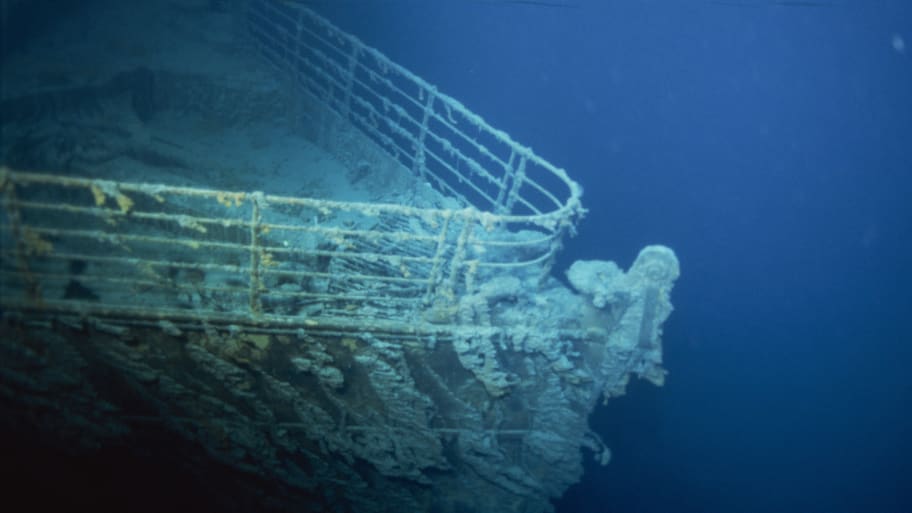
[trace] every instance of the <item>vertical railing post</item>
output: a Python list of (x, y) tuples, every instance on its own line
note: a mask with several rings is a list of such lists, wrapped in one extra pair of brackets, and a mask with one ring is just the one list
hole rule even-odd
[(511, 147), (510, 156), (504, 170), (504, 174), (500, 182), (498, 189), (498, 194), (495, 203), (496, 212), (501, 214), (505, 213), (504, 201), (505, 202), (510, 182), (514, 175), (514, 168), (517, 157), (517, 153), (515, 148)]
[(506, 197), (502, 212), (503, 214), (507, 214), (511, 213), (519, 195), (519, 191), (525, 181), (527, 157), (523, 154), (520, 158), (517, 168), (513, 174), (513, 181), (509, 192)]
[(347, 75), (345, 78), (345, 87), (343, 99), (343, 103), (341, 108), (342, 116), (345, 120), (349, 120), (351, 108), (351, 100), (353, 95), (354, 77), (358, 59), (361, 49), (357, 41), (353, 38), (348, 39), (352, 47), (348, 59)]
[(448, 299), (455, 303), (457, 298), (456, 290), (456, 286), (460, 272), (465, 264), (465, 262), (468, 241), (475, 225), (476, 216), (474, 214), (474, 210), (470, 208), (465, 208), (460, 213), (460, 217), (464, 223), (457, 240), (450, 263), (449, 272), (446, 285), (443, 290), (443, 293), (448, 296)]
[(249, 248), (250, 258), (249, 308), (252, 315), (257, 316), (262, 312), (261, 297), (262, 286), (261, 269), (262, 251), (259, 241), (260, 228), (262, 219), (261, 209), (261, 205), (265, 196), (260, 190), (249, 195), (251, 202), (250, 237), (250, 244)]
[(448, 245), (447, 238), (451, 216), (451, 212), (447, 211), (443, 215), (443, 223), (436, 242), (436, 248), (432, 263), (432, 267), (428, 277), (427, 287), (424, 299), (424, 304), (429, 305), (433, 300), (436, 292), (442, 265), (442, 261)]
[(428, 124), (433, 111), (433, 105), (436, 95), (433, 89), (425, 90), (421, 89), (418, 91), (425, 91), (426, 98), (421, 122), (418, 134), (415, 140), (416, 150), (413, 166), (413, 173), (424, 181), (425, 175), (426, 157), (425, 140), (428, 130)]

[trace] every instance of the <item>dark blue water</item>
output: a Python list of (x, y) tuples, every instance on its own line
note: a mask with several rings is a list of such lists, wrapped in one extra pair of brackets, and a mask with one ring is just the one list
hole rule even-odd
[(596, 411), (590, 422), (615, 452), (607, 468), (589, 464), (584, 481), (556, 503), (559, 512), (666, 512), (670, 511), (809, 512), (912, 512), (912, 335), (912, 1), (824, 0), (817, 2), (577, 0), (568, 8), (521, 2), (347, 2), (322, 8), (334, 21), (424, 77), (569, 172), (585, 186), (588, 215), (577, 237), (567, 243), (560, 266), (579, 258), (615, 259), (626, 267), (644, 244), (665, 243), (678, 251), (683, 273), (672, 297), (677, 308), (665, 329), (666, 364), (670, 372), (665, 388), (634, 382), (626, 397)]

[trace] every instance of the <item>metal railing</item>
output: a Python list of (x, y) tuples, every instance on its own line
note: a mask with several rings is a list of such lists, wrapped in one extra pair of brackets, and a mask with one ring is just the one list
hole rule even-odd
[[(461, 295), (475, 289), (478, 280), (504, 272), (537, 271), (553, 250), (549, 236), (534, 231), (524, 237), (496, 228), (498, 217), (470, 208), (455, 210), (420, 209), (400, 205), (355, 203), (141, 183), (128, 183), (12, 171), (0, 168), (0, 222), (0, 299), (5, 308), (19, 307), (106, 316), (286, 326), (330, 326), (338, 328), (416, 331), (416, 326), (457, 323), (455, 307)], [(528, 260), (516, 259), (520, 254), (537, 255)]]
[(462, 204), (502, 216), (506, 221), (527, 223), (555, 231), (560, 227), (572, 226), (582, 210), (580, 204), (581, 189), (565, 172), (536, 155), (532, 150), (513, 141), (508, 134), (491, 126), (456, 100), (351, 35), (342, 31), (306, 7), (289, 2), (253, 0), (248, 3), (247, 17), (249, 32), (261, 55), (294, 85), (294, 93), (304, 94), (362, 131), (401, 164), (448, 196), (459, 199)]
[(290, 81), (291, 91), (309, 102), (300, 114), (321, 120), (324, 142), (333, 147), (331, 127), (357, 131), (355, 146), (372, 146), (460, 205), (450, 209), (333, 201), (245, 192), (120, 182), (0, 169), (0, 300), (5, 309), (23, 309), (131, 319), (135, 322), (197, 322), (282, 327), (313, 326), (406, 333), (436, 330), (459, 323), (458, 302), (487, 279), (507, 273), (523, 278), (546, 276), (562, 239), (582, 215), (581, 188), (568, 176), (421, 79), (306, 8), (287, 2), (251, 0), (243, 14), (249, 34), (262, 56)]

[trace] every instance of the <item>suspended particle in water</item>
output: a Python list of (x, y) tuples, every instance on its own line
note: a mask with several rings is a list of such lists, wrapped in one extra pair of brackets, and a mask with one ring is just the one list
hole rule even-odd
[(894, 32), (891, 39), (892, 47), (897, 53), (904, 54), (906, 49), (906, 44), (902, 36)]

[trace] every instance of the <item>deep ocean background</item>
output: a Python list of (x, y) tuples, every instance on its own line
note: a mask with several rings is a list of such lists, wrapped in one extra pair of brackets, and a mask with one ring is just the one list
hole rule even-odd
[(670, 372), (664, 389), (634, 382), (627, 396), (594, 412), (591, 422), (615, 454), (607, 468), (588, 461), (585, 479), (556, 503), (558, 512), (912, 512), (912, 335), (912, 2), (880, 0), (821, 0), (817, 2), (674, 0), (432, 1), (428, 0), (313, 2), (317, 10), (437, 86), (567, 171), (584, 185), (588, 214), (577, 237), (567, 243), (559, 269), (576, 259), (612, 259), (627, 267), (644, 244), (663, 243), (676, 249), (683, 271), (673, 296), (676, 309), (665, 328), (666, 365)]

